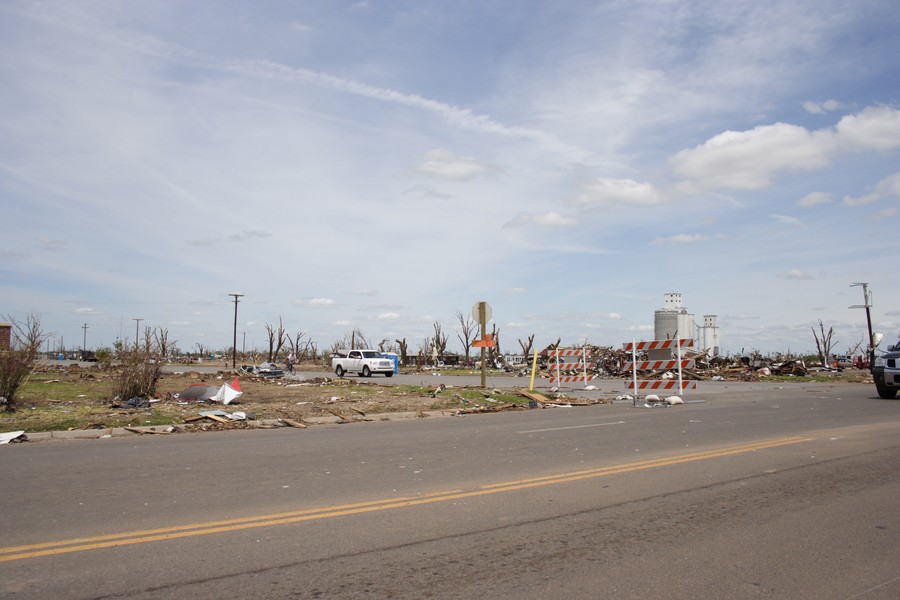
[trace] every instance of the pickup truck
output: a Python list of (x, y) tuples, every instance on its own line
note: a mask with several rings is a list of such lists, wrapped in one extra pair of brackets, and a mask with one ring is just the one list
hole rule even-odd
[(875, 358), (872, 367), (872, 373), (873, 377), (879, 397), (886, 399), (894, 399), (900, 386), (900, 354), (900, 340), (896, 345), (888, 346), (887, 352)]
[(356, 373), (363, 377), (369, 377), (374, 373), (381, 373), (390, 378), (394, 372), (394, 362), (388, 358), (384, 358), (379, 351), (370, 349), (362, 349), (334, 353), (332, 359), (332, 367), (337, 377), (343, 377), (345, 373)]

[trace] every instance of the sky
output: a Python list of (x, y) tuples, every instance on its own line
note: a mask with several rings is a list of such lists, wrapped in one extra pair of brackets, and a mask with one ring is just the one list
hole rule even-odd
[(872, 290), (872, 327), (894, 341), (900, 328), (900, 281), (897, 264), (900, 213), (900, 4), (893, 0), (709, 0), (653, 0), (239, 1), (3, 0), (0, 14), (0, 317), (38, 316), (53, 345), (96, 348), (143, 338), (145, 327), (163, 331), (183, 350), (231, 348), (235, 330), (233, 293), (238, 293), (237, 349), (267, 348), (267, 323), (328, 349), (357, 329), (372, 343), (405, 339), (413, 353), (441, 326), (451, 351), (460, 351), (458, 314), (469, 317), (476, 302), (488, 301), (503, 352), (516, 352), (531, 335), (537, 348), (555, 342), (611, 346), (654, 337), (654, 316), (668, 292), (677, 292), (697, 323), (716, 314), (722, 354), (813, 352), (820, 320), (840, 353), (867, 338), (862, 281)]

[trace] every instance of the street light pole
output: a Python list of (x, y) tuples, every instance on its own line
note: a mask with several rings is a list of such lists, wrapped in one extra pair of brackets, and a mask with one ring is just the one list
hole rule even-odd
[(233, 333), (234, 331), (233, 342), (233, 353), (232, 368), (235, 369), (236, 367), (236, 350), (237, 330), (238, 312), (238, 308), (239, 298), (243, 296), (243, 294), (237, 293), (231, 293), (227, 295), (234, 297), (234, 326)]

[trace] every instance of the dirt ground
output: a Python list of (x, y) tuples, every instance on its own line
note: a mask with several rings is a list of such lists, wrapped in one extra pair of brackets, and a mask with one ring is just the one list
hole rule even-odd
[[(489, 410), (511, 404), (527, 405), (529, 400), (513, 392), (494, 393), (477, 388), (457, 387), (446, 383), (441, 391), (432, 386), (386, 385), (382, 378), (349, 378), (323, 377), (308, 379), (293, 375), (272, 379), (241, 372), (239, 376), (239, 386), (244, 395), (227, 406), (220, 403), (186, 400), (178, 397), (192, 385), (218, 386), (233, 382), (236, 372), (224, 368), (216, 373), (184, 372), (162, 374), (149, 408), (123, 408), (123, 401), (113, 399), (112, 388), (116, 373), (91, 366), (45, 364), (40, 366), (18, 393), (15, 411), (0, 412), (0, 431), (36, 431), (167, 425), (178, 425), (188, 429), (210, 429), (258, 426), (261, 421), (282, 420), (306, 425), (326, 419), (346, 421), (377, 420), (387, 413), (413, 413), (424, 416), (424, 411), (442, 410), (455, 411)], [(224, 423), (210, 418), (199, 418), (199, 412), (219, 409), (231, 413), (239, 411), (247, 415), (249, 420)], [(310, 370), (322, 370), (318, 365), (308, 365)]]
[[(309, 379), (291, 375), (274, 380), (241, 372), (239, 382), (243, 396), (227, 406), (220, 403), (189, 401), (178, 397), (192, 385), (219, 386), (233, 381), (237, 373), (225, 367), (213, 374), (191, 371), (161, 374), (156, 395), (148, 408), (124, 408), (122, 400), (113, 399), (112, 389), (116, 372), (91, 365), (45, 363), (39, 366), (18, 394), (14, 410), (0, 411), (0, 432), (22, 430), (29, 432), (151, 426), (174, 427), (174, 431), (188, 431), (281, 425), (300, 426), (322, 422), (347, 422), (385, 419), (387, 414), (406, 413), (425, 417), (427, 411), (444, 411), (452, 414), (522, 409), (528, 406), (530, 400), (512, 389), (494, 390), (453, 385), (453, 376), (440, 378), (440, 385), (387, 385), (383, 378), (337, 378), (332, 376)], [(850, 382), (871, 381), (869, 372), (849, 370), (829, 375), (829, 380)], [(245, 412), (247, 421), (199, 416), (200, 411)], [(320, 365), (298, 365), (297, 371), (321, 371)]]

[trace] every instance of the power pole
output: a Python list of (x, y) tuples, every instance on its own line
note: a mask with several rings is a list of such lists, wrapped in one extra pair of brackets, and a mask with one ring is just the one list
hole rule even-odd
[(868, 282), (857, 282), (859, 283), (854, 283), (849, 287), (861, 286), (864, 294), (864, 304), (851, 306), (850, 308), (865, 308), (866, 312), (869, 339), (868, 348), (869, 361), (870, 369), (874, 364), (874, 350), (875, 352), (874, 336), (872, 326), (870, 310), (872, 306), (871, 298), (871, 294), (868, 289)]
[(136, 327), (135, 346), (135, 350), (139, 349), (138, 348), (139, 330), (139, 325), (142, 320), (145, 320), (142, 318), (134, 318), (132, 319), (136, 321)]
[(235, 293), (229, 293), (228, 295), (234, 297), (234, 326), (233, 333), (234, 331), (233, 342), (233, 352), (232, 369), (236, 368), (236, 348), (237, 332), (238, 312), (238, 308), (239, 298), (245, 294)]
[(86, 332), (88, 328), (89, 328), (87, 324), (85, 323), (82, 328), (84, 330), (83, 341), (82, 352), (84, 353), (86, 350)]

